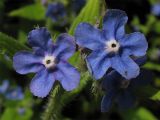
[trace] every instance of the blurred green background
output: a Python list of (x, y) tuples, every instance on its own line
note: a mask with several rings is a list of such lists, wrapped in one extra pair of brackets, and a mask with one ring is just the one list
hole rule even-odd
[[(153, 6), (160, 4), (160, 1), (156, 0), (84, 0), (36, 0), (0, 0), (0, 85), (1, 87), (6, 79), (9, 83), (9, 93), (0, 94), (0, 120), (38, 120), (42, 119), (47, 120), (53, 119), (66, 120), (159, 120), (160, 118), (160, 67), (160, 6), (155, 8)], [(138, 31), (144, 33), (149, 43), (149, 49), (147, 55), (148, 59), (146, 63), (143, 67), (143, 69), (147, 69), (153, 73), (153, 84), (148, 87), (143, 88), (139, 91), (137, 91), (137, 96), (139, 96), (139, 100), (136, 107), (128, 110), (118, 110), (116, 105), (113, 106), (109, 113), (101, 113), (100, 109), (100, 105), (103, 93), (99, 86), (99, 82), (93, 80), (86, 70), (84, 63), (83, 56), (78, 51), (70, 60), (71, 64), (75, 65), (82, 73), (80, 87), (72, 92), (68, 93), (61, 89), (59, 85), (55, 85), (49, 99), (49, 96), (43, 99), (35, 97), (29, 92), (29, 83), (33, 76), (32, 74), (26, 75), (20, 75), (13, 70), (12, 63), (12, 58), (15, 53), (20, 50), (25, 50), (30, 48), (27, 42), (27, 34), (33, 29), (37, 27), (47, 27), (52, 34), (53, 39), (60, 33), (67, 32), (72, 35), (74, 34), (74, 30), (77, 25), (78, 24), (83, 21), (89, 22), (94, 25), (101, 24), (102, 19), (105, 12), (108, 8), (125, 10), (129, 18), (126, 28), (128, 33)], [(47, 17), (46, 15), (48, 4), (59, 2), (64, 5), (64, 11), (65, 15), (60, 17), (55, 21), (51, 16)], [(20, 86), (21, 91), (11, 91), (15, 89)], [(55, 17), (59, 14), (57, 11)], [(6, 94), (11, 95), (8, 98)]]

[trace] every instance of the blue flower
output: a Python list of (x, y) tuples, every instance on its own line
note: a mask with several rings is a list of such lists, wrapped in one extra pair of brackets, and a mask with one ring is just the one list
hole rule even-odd
[(0, 84), (0, 94), (4, 94), (7, 90), (9, 86), (9, 81), (8, 80), (4, 80), (2, 84), (1, 86)]
[(18, 111), (19, 115), (24, 115), (26, 113), (26, 109), (22, 107), (20, 108), (18, 108), (17, 113)]
[(80, 23), (77, 28), (75, 32), (75, 37), (78, 45), (88, 48), (92, 50), (92, 53), (86, 58), (87, 64), (89, 70), (93, 75), (95, 79), (99, 79), (103, 77), (106, 72), (109, 68), (113, 68), (114, 69), (127, 79), (131, 79), (137, 77), (139, 74), (139, 70), (140, 72), (139, 66), (129, 57), (131, 56), (135, 56), (137, 57), (145, 55), (147, 50), (148, 46), (145, 36), (142, 33), (138, 32), (133, 33), (129, 34), (125, 34), (125, 25), (128, 19), (127, 15), (124, 11), (113, 9), (111, 9), (107, 11), (103, 21), (103, 26), (102, 30), (100, 30), (87, 23)]
[[(101, 111), (104, 112), (108, 112), (114, 102), (116, 102), (117, 103), (119, 108), (121, 109), (125, 109), (133, 107), (135, 105), (137, 98), (135, 95), (135, 93), (138, 89), (139, 88), (143, 86), (148, 85), (151, 83), (152, 79), (150, 73), (148, 71), (142, 70), (139, 76), (136, 78), (129, 80), (127, 80), (124, 78), (117, 72), (113, 70), (103, 78), (105, 79), (102, 82), (102, 88), (106, 91), (106, 95), (103, 98), (101, 104)], [(136, 63), (140, 65), (144, 64), (145, 58), (144, 56), (142, 59), (138, 59), (137, 58)]]
[(65, 9), (63, 4), (62, 3), (54, 2), (56, 3), (49, 4), (46, 12), (46, 16), (49, 17), (55, 22), (63, 19), (66, 15)]
[(52, 43), (51, 35), (50, 34), (47, 30), (46, 28), (38, 28), (36, 29), (31, 31), (28, 36), (28, 40), (29, 44), (33, 47), (33, 52), (22, 51), (17, 53), (13, 58), (13, 65), (16, 71), (21, 74), (33, 73), (37, 73), (31, 82), (30, 87), (31, 92), (36, 96), (40, 97), (44, 97), (48, 95), (56, 79), (57, 80), (58, 80), (62, 85), (65, 90), (69, 91), (74, 89), (78, 86), (80, 78), (80, 75), (78, 71), (71, 65), (66, 61), (74, 54), (75, 50), (75, 45), (74, 38), (65, 33), (58, 36), (56, 43)]
[(156, 16), (160, 16), (160, 3), (155, 3), (157, 4), (152, 5), (151, 9), (151, 13)]
[(22, 100), (24, 97), (24, 95), (21, 87), (17, 86), (19, 87), (13, 88), (8, 89), (6, 93), (4, 94), (7, 99), (12, 100)]
[(75, 12), (79, 12), (84, 5), (85, 5), (86, 1), (87, 0), (73, 0), (72, 5), (72, 7)]

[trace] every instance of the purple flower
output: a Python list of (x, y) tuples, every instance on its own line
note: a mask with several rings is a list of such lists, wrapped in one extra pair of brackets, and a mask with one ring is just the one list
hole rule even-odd
[(153, 15), (160, 16), (160, 3), (155, 3), (157, 4), (152, 5), (151, 10), (151, 12)]
[(103, 21), (103, 26), (102, 30), (100, 30), (87, 23), (80, 23), (77, 28), (75, 32), (75, 35), (77, 42), (78, 45), (88, 48), (92, 50), (92, 52), (86, 59), (89, 70), (93, 75), (95, 79), (99, 79), (103, 77), (106, 72), (109, 68), (113, 68), (114, 69), (124, 77), (127, 79), (131, 79), (137, 77), (139, 74), (139, 70), (140, 72), (139, 66), (129, 57), (131, 56), (135, 56), (137, 57), (145, 55), (147, 50), (148, 46), (145, 36), (142, 33), (138, 32), (133, 33), (129, 34), (125, 34), (125, 25), (128, 19), (127, 15), (124, 11), (113, 9), (111, 9), (107, 11)]
[(22, 100), (24, 97), (24, 95), (22, 91), (22, 88), (18, 86), (19, 87), (13, 88), (8, 89), (6, 93), (4, 94), (7, 99), (12, 100)]
[(65, 9), (63, 4), (62, 3), (54, 2), (56, 3), (49, 4), (46, 12), (46, 16), (49, 17), (55, 22), (63, 19), (66, 15)]
[(78, 71), (71, 65), (66, 61), (74, 54), (75, 50), (75, 45), (74, 38), (65, 33), (60, 35), (57, 39), (56, 44), (52, 43), (51, 35), (50, 34), (47, 30), (46, 28), (39, 28), (34, 30), (33, 30), (29, 33), (28, 37), (28, 41), (29, 43), (33, 48), (33, 52), (22, 51), (17, 53), (14, 57), (13, 60), (13, 64), (16, 71), (21, 74), (33, 73), (37, 73), (31, 82), (30, 87), (31, 92), (36, 96), (40, 97), (44, 97), (48, 95), (56, 79), (57, 80), (62, 84), (62, 85), (65, 90), (69, 91), (74, 89), (78, 86), (80, 78), (80, 75)]
[(9, 81), (8, 80), (4, 80), (2, 84), (1, 86), (0, 84), (0, 94), (4, 94), (7, 90), (9, 86)]
[[(102, 88), (106, 91), (106, 95), (104, 95), (104, 96), (101, 103), (101, 111), (104, 112), (108, 112), (114, 102), (117, 103), (119, 108), (122, 109), (127, 109), (133, 107), (135, 107), (134, 106), (136, 102), (137, 98), (135, 94), (137, 90), (141, 87), (151, 84), (152, 78), (152, 77), (149, 71), (142, 70), (138, 77), (130, 80), (127, 80), (124, 78), (117, 72), (113, 70), (114, 71), (112, 71), (104, 77), (104, 79), (102, 82)], [(144, 58), (140, 59), (141, 60), (137, 59), (136, 62), (136, 63), (141, 64), (143, 64), (143, 61), (146, 59)]]

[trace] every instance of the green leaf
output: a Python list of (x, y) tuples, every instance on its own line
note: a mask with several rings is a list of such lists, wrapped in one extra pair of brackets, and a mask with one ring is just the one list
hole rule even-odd
[(33, 4), (31, 5), (30, 5), (20, 8), (9, 13), (9, 16), (14, 17), (20, 17), (25, 18), (31, 20), (44, 20), (45, 18), (45, 7), (44, 9), (43, 5), (39, 4)]
[(81, 57), (80, 52), (79, 51), (75, 53), (69, 60), (70, 63), (74, 66), (78, 67), (78, 64), (76, 63), (80, 63)]
[(18, 40), (21, 44), (25, 44), (27, 39), (27, 34), (23, 31), (19, 30), (18, 39)]
[(14, 120), (12, 119), (17, 120), (30, 120), (32, 115), (33, 114), (31, 109), (25, 109), (25, 110), (24, 114), (20, 115), (18, 112), (18, 108), (6, 108), (1, 118), (1, 120)]
[(51, 94), (48, 102), (47, 107), (43, 116), (42, 117), (43, 120), (51, 120), (60, 119), (61, 116), (62, 118), (61, 113), (63, 111), (61, 111), (64, 106), (75, 98), (83, 89), (91, 79), (89, 74), (90, 73), (86, 72), (81, 75), (81, 77), (80, 84), (77, 89), (74, 90), (70, 92), (63, 91), (65, 90), (59, 85), (57, 85), (54, 89)]
[(159, 102), (160, 98), (160, 92), (159, 90), (156, 94), (151, 97), (152, 100), (158, 100)]
[(152, 70), (160, 71), (160, 65), (159, 64), (151, 63), (153, 62), (148, 62), (144, 65), (144, 69), (145, 68)]
[(158, 21), (156, 21), (153, 29), (158, 33), (160, 33), (160, 22)]
[(85, 6), (82, 10), (78, 16), (74, 21), (69, 30), (69, 34), (73, 35), (74, 33), (74, 31), (77, 25), (81, 22), (88, 22), (92, 24), (95, 24), (96, 22), (99, 18), (100, 9), (100, 5), (101, 1), (99, 0), (88, 0), (88, 1)]
[(21, 44), (13, 38), (8, 36), (5, 34), (0, 32), (0, 52), (1, 54), (5, 53), (6, 54), (10, 57), (12, 58), (14, 54), (18, 51), (23, 50), (31, 50), (29, 48), (22, 44)]
[(158, 120), (150, 111), (145, 108), (140, 107), (142, 108), (129, 110), (123, 114), (124, 120)]
[(4, 7), (5, 0), (0, 0), (0, 13), (1, 13)]

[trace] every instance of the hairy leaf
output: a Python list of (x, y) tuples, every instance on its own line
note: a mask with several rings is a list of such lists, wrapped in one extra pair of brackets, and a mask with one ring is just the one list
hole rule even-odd
[(13, 56), (17, 51), (22, 50), (29, 50), (29, 48), (22, 44), (21, 44), (13, 38), (8, 36), (5, 34), (0, 32), (0, 52), (1, 54), (4, 53), (8, 55), (9, 57), (13, 57)]
[(87, 4), (85, 6), (81, 11), (80, 13), (74, 21), (69, 30), (69, 34), (73, 35), (74, 33), (74, 31), (77, 25), (81, 22), (88, 22), (92, 24), (95, 24), (98, 19), (100, 14), (99, 15), (100, 11), (100, 0), (88, 0)]
[(20, 17), (25, 18), (31, 20), (44, 20), (45, 18), (45, 8), (40, 4), (33, 4), (31, 5), (30, 5), (20, 8), (9, 13), (9, 16), (14, 17)]

